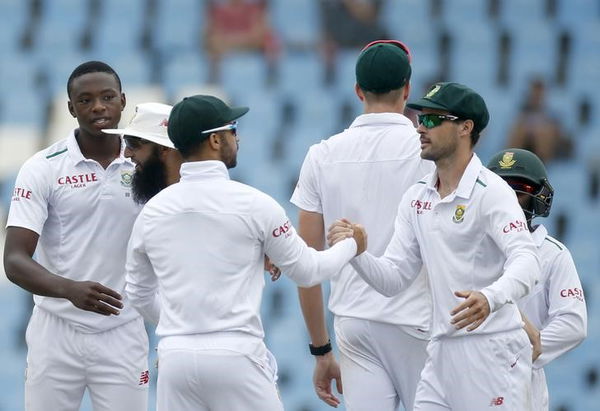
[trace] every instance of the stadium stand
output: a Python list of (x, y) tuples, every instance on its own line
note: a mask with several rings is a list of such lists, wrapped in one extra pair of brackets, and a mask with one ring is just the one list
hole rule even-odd
[[(75, 123), (66, 110), (66, 79), (76, 65), (91, 58), (108, 61), (121, 76), (128, 103), (122, 122), (128, 122), (136, 103), (150, 101), (173, 103), (194, 92), (216, 93), (236, 104), (250, 105), (250, 114), (241, 120), (239, 166), (232, 171), (232, 177), (260, 188), (278, 199), (295, 222), (297, 211), (288, 201), (307, 147), (348, 126), (361, 107), (354, 95), (354, 62), (359, 50), (345, 50), (338, 55), (335, 83), (325, 86), (320, 43), (319, 0), (269, 0), (270, 19), (283, 44), (277, 72), (270, 73), (261, 54), (237, 53), (224, 57), (220, 83), (207, 85), (208, 63), (202, 44), (202, 30), (205, 19), (204, 0), (0, 0), (0, 54), (0, 221), (5, 221), (14, 181), (20, 165), (40, 148), (62, 138)], [(547, 82), (549, 105), (573, 136), (573, 158), (552, 162), (547, 169), (557, 192), (553, 215), (543, 222), (572, 252), (585, 288), (589, 314), (589, 335), (582, 345), (546, 367), (552, 411), (591, 411), (600, 403), (600, 255), (600, 198), (598, 194), (600, 173), (600, 0), (385, 0), (381, 20), (392, 36), (408, 43), (413, 55), (413, 97), (421, 93), (429, 83), (439, 79), (462, 81), (482, 93), (491, 109), (491, 123), (475, 150), (484, 162), (504, 144), (510, 126), (518, 112), (522, 93), (532, 75), (541, 75)], [(311, 383), (313, 364), (294, 285), (286, 278), (272, 284), (267, 280), (263, 302), (263, 315), (267, 344), (278, 359), (281, 394), (287, 411), (306, 411), (330, 409), (316, 398)], [(23, 378), (25, 355), (22, 332), (30, 307), (27, 294), (0, 275), (0, 364), (0, 410), (23, 410)], [(81, 410), (92, 410), (88, 402), (84, 402)], [(5, 232), (0, 228), (0, 249)]]

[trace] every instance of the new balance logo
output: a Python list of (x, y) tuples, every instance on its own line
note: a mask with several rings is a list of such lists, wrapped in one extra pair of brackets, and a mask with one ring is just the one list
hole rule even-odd
[(139, 385), (145, 385), (149, 383), (149, 371), (148, 370), (141, 372), (141, 373), (138, 386)]
[(503, 405), (504, 397), (495, 397), (497, 398), (492, 398), (490, 405), (490, 407), (493, 406), (499, 406)]

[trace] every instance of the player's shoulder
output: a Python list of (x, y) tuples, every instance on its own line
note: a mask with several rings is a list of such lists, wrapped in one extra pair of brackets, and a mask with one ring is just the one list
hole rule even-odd
[(566, 254), (570, 254), (570, 252), (566, 246), (562, 242), (548, 234), (546, 234), (542, 243), (543, 248), (556, 254), (560, 254), (564, 253)]
[(316, 143), (312, 144), (309, 148), (308, 153), (312, 158), (316, 160), (327, 157), (329, 154), (334, 152), (345, 142), (343, 138), (347, 131), (345, 130), (341, 132), (333, 135)]
[(409, 195), (413, 195), (422, 193), (426, 191), (429, 183), (433, 177), (433, 172), (431, 172), (420, 178), (406, 190), (406, 194)]
[(496, 203), (502, 203), (504, 199), (515, 197), (514, 190), (507, 184), (505, 180), (487, 168), (482, 166), (478, 176), (477, 177), (475, 183), (475, 189), (481, 192), (483, 198)]
[(66, 139), (65, 140), (61, 140), (39, 151), (32, 156), (23, 164), (22, 169), (47, 170), (53, 169), (60, 160), (65, 156), (68, 151)]
[(229, 184), (236, 195), (243, 197), (248, 197), (254, 201), (252, 202), (265, 204), (266, 203), (276, 203), (276, 201), (268, 194), (257, 188), (241, 182), (233, 180), (229, 180)]

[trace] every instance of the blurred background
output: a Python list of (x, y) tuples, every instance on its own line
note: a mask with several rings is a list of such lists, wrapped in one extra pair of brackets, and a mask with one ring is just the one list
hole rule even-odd
[[(233, 104), (248, 105), (252, 111), (239, 122), (240, 148), (238, 165), (231, 176), (267, 192), (285, 206), (294, 222), (298, 211), (288, 202), (308, 146), (348, 127), (362, 109), (354, 93), (354, 64), (361, 47), (375, 38), (399, 38), (410, 47), (413, 61), (412, 98), (417, 98), (436, 80), (464, 82), (485, 97), (492, 119), (475, 150), (485, 164), (498, 149), (518, 146), (535, 151), (546, 163), (556, 194), (551, 216), (541, 222), (572, 251), (585, 291), (589, 313), (588, 338), (582, 345), (546, 367), (552, 411), (595, 410), (600, 402), (598, 375), (600, 364), (600, 256), (598, 245), (600, 231), (600, 0), (113, 0), (0, 0), (0, 222), (0, 248), (4, 243), (4, 228), (15, 178), (21, 164), (36, 151), (64, 137), (76, 124), (67, 111), (66, 81), (72, 70), (85, 60), (104, 60), (119, 73), (128, 102), (121, 124), (128, 123), (136, 103), (153, 101), (173, 104), (189, 94), (216, 94)], [(265, 286), (263, 312), (266, 341), (278, 360), (280, 392), (287, 411), (328, 410), (313, 392), (311, 379), (313, 366), (294, 283), (285, 278)], [(23, 334), (31, 309), (31, 296), (8, 282), (0, 267), (0, 410), (23, 410), (23, 387), (26, 349)], [(87, 399), (81, 409), (91, 410)]]

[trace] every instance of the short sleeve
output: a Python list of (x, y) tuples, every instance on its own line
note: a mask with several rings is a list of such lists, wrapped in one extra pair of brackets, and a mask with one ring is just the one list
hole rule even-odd
[(302, 166), (297, 184), (290, 201), (298, 207), (306, 211), (312, 212), (323, 213), (321, 198), (318, 187), (318, 164), (316, 160), (316, 146), (312, 146), (308, 152)]
[(7, 227), (13, 226), (30, 229), (40, 235), (48, 215), (48, 204), (51, 192), (51, 184), (52, 172), (47, 162), (43, 158), (33, 157), (26, 162), (21, 168), (18, 174), (13, 192), (7, 223)]

